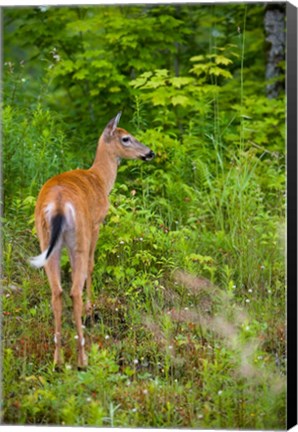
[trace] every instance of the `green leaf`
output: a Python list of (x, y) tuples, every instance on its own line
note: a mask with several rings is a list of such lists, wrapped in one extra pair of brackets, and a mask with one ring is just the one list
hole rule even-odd
[(150, 78), (153, 74), (153, 73), (149, 71), (144, 73), (140, 76), (143, 78)]
[(197, 64), (189, 71), (192, 72), (198, 76), (202, 74), (203, 73), (207, 73), (209, 68), (209, 65), (203, 64)]
[(168, 77), (169, 71), (166, 69), (159, 69), (155, 70), (156, 77), (164, 77), (164, 78)]
[(175, 106), (180, 105), (184, 107), (191, 104), (191, 102), (190, 98), (187, 97), (182, 95), (176, 95), (178, 96), (173, 96), (171, 99), (171, 103)]
[(154, 77), (144, 85), (144, 88), (151, 89), (155, 89), (164, 85), (165, 85), (165, 81), (164, 79), (160, 79), (160, 77), (156, 76)]
[(98, 89), (92, 89), (91, 91), (90, 89), (90, 94), (91, 96), (95, 96), (99, 94), (100, 90)]
[(232, 63), (232, 60), (231, 60), (226, 57), (222, 55), (217, 55), (215, 58), (215, 62), (216, 64), (220, 64), (227, 65)]
[(227, 78), (231, 78), (233, 77), (231, 73), (228, 71), (224, 69), (220, 68), (216, 66), (209, 68), (209, 73), (212, 75), (218, 76), (222, 76)]
[(174, 88), (181, 88), (179, 87), (184, 86), (193, 82), (193, 79), (189, 77), (173, 77), (170, 81)]
[(204, 60), (204, 56), (203, 55), (200, 55), (196, 56), (192, 57), (191, 56), (190, 61), (195, 62), (199, 62), (203, 60)]
[(147, 78), (143, 78), (141, 77), (139, 78), (138, 78), (134, 80), (130, 81), (129, 85), (135, 88), (139, 88), (143, 86), (147, 82)]
[(62, 60), (55, 66), (54, 71), (55, 75), (65, 75), (74, 71), (75, 69), (75, 65), (73, 61), (69, 60)]
[(80, 69), (79, 71), (75, 73), (73, 77), (76, 79), (81, 80), (85, 79), (88, 74), (88, 70), (86, 69)]

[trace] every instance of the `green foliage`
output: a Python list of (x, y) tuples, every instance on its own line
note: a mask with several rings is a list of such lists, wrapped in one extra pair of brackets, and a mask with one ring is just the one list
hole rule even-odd
[[(266, 62), (262, 4), (188, 5), (157, 5), (5, 8), (4, 13), (3, 200), (3, 260), (4, 422), (10, 424), (50, 424), (86, 426), (281, 429), (285, 427), (285, 289), (284, 237), (285, 215), (285, 102), (283, 93), (276, 99), (266, 98), (265, 68)], [(27, 258), (39, 251), (33, 225), (34, 204), (41, 185), (51, 176), (69, 169), (90, 166), (94, 157), (97, 139), (104, 125), (120, 108), (125, 111), (120, 123), (155, 151), (156, 157), (152, 162), (126, 161), (119, 166), (117, 182), (110, 196), (111, 207), (101, 230), (95, 256), (93, 279), (93, 315), (85, 330), (90, 365), (85, 373), (74, 370), (75, 346), (71, 301), (69, 297), (70, 267), (66, 254), (62, 258), (62, 277), (64, 290), (63, 347), (66, 364), (60, 374), (52, 371), (52, 321), (51, 298), (45, 274), (28, 267)]]
[(36, 195), (39, 189), (46, 180), (55, 174), (66, 170), (69, 166), (69, 147), (61, 124), (59, 124), (59, 119), (47, 109), (43, 108), (39, 103), (35, 109), (31, 110), (26, 110), (10, 105), (6, 105), (3, 110), (3, 114), (4, 172), (3, 182), (7, 198), (11, 197), (14, 192), (21, 193), (22, 190), (27, 190), (32, 195)]

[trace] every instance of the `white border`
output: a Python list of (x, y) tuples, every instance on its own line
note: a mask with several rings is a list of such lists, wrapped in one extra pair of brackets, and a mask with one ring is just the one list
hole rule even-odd
[[(230, 1), (226, 0), (205, 0), (201, 1), (195, 0), (128, 0), (87, 0), (85, 3), (84, 0), (46, 0), (45, 2), (38, 0), (25, 1), (19, 0), (17, 1), (1, 0), (0, 7), (31, 6), (41, 6), (80, 5), (84, 6), (93, 5), (103, 5), (126, 4), (143, 4), (147, 3), (151, 4), (192, 3), (242, 3), (265, 3), (276, 2), (276, 0), (269, 0), (265, 1), (259, 0), (234, 0)], [(133, 431), (144, 432), (156, 432), (167, 431), (172, 432), (177, 431), (190, 432), (194, 432), (196, 429), (179, 429), (133, 428), (96, 428), (87, 426), (86, 428), (75, 427), (75, 431), (83, 431), (87, 429), (90, 432), (110, 432), (117, 429), (120, 432), (129, 432)], [(74, 427), (42, 426), (31, 425), (34, 428), (38, 427), (38, 430), (50, 429), (54, 431), (69, 432), (74, 430)], [(18, 425), (8, 426), (1, 424), (1, 431), (14, 431), (17, 429), (23, 429), (30, 427)], [(298, 7), (298, 0), (287, 1), (295, 6)], [(219, 431), (211, 430), (199, 429), (200, 432), (217, 432)], [(298, 432), (298, 424), (290, 430), (292, 431)], [(256, 430), (247, 430), (244, 432), (256, 432)], [(282, 2), (285, 0), (279, 0)], [(236, 432), (234, 430), (230, 432)]]

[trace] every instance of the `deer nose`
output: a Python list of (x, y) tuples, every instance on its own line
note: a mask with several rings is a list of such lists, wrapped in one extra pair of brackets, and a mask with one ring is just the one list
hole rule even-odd
[(154, 158), (155, 154), (151, 149), (146, 155), (141, 158), (145, 161), (153, 160), (152, 159)]

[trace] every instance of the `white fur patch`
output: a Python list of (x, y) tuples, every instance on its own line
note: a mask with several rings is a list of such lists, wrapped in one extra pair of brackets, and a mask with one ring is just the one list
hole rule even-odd
[(44, 212), (47, 219), (49, 221), (51, 217), (52, 212), (54, 208), (54, 204), (55, 203), (51, 202), (44, 208)]
[(47, 248), (43, 253), (35, 257), (30, 258), (29, 261), (29, 262), (33, 267), (40, 268), (44, 266), (47, 260), (46, 261), (46, 257), (48, 250)]
[[(83, 336), (82, 339), (80, 341), (81, 346), (84, 347), (85, 343), (85, 340)], [(80, 338), (78, 337), (80, 336), (76, 335), (75, 334), (74, 339), (78, 340)]]
[(58, 342), (58, 336), (60, 339), (60, 332), (58, 332), (54, 334), (54, 341), (56, 345)]
[(76, 213), (74, 207), (70, 202), (66, 202), (65, 205), (66, 210), (65, 213), (66, 218), (67, 222), (67, 223), (70, 227), (74, 227), (75, 223)]

